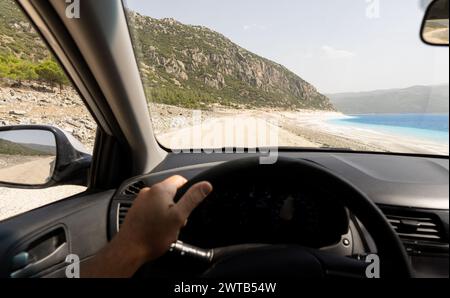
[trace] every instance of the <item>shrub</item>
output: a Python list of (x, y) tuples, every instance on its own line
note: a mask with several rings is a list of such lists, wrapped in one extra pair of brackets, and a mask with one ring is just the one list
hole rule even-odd
[(68, 83), (68, 80), (64, 73), (60, 67), (54, 60), (48, 59), (38, 64), (34, 69), (37, 75), (39, 80), (49, 83), (53, 87), (58, 84), (61, 90), (63, 85)]
[(14, 56), (10, 55), (2, 55), (0, 58), (0, 77), (5, 78), (9, 78), (17, 81), (20, 83), (24, 80), (33, 80), (37, 79), (37, 75), (34, 69), (34, 64), (28, 61), (19, 59)]

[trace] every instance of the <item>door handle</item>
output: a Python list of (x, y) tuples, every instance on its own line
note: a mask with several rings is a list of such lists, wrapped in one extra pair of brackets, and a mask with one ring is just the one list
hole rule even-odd
[[(29, 264), (22, 268), (17, 270), (10, 274), (10, 278), (20, 278), (31, 277), (35, 275), (45, 269), (64, 261), (66, 257), (69, 253), (69, 247), (66, 241), (59, 246), (49, 255), (35, 262)], [(28, 253), (23, 253), (18, 254), (23, 256), (23, 255)]]

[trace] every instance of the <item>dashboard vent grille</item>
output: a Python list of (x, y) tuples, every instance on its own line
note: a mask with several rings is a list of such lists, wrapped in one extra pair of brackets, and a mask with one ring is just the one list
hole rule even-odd
[(401, 239), (410, 241), (443, 242), (443, 232), (441, 228), (440, 224), (438, 220), (429, 216), (409, 216), (386, 214), (388, 220)]
[(142, 181), (138, 181), (134, 183), (129, 185), (123, 192), (123, 194), (133, 196), (137, 196), (141, 189), (142, 189), (145, 187), (145, 183)]
[(119, 230), (124, 221), (129, 209), (131, 208), (132, 204), (132, 202), (128, 202), (126, 203), (120, 203), (118, 204), (117, 219), (117, 230)]

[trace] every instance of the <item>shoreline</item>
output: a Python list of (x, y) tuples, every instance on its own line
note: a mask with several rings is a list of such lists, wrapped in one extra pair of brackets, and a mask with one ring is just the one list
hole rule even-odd
[[(316, 148), (320, 147), (346, 149), (357, 151), (364, 151), (429, 154), (434, 155), (448, 155), (449, 149), (448, 143), (441, 143), (429, 140), (378, 130), (372, 127), (362, 125), (332, 124), (331, 120), (344, 120), (354, 116), (332, 111), (304, 110), (289, 111), (278, 109), (263, 109), (241, 110), (219, 107), (215, 107), (211, 110), (198, 112), (200, 116), (196, 123), (191, 119), (194, 111), (182, 108), (156, 104), (150, 109), (158, 140), (166, 147), (174, 149), (182, 149), (172, 145), (171, 140), (177, 139), (193, 148), (217, 148), (217, 140), (215, 145), (199, 135), (209, 135), (214, 134), (219, 139), (225, 139), (221, 134), (225, 128), (230, 131), (239, 131), (243, 127), (250, 126), (254, 123), (266, 122), (278, 135), (278, 143), (274, 144), (270, 140), (265, 143), (258, 143), (256, 147), (273, 146), (288, 146)], [(222, 142), (220, 147), (248, 147), (253, 143), (231, 142)], [(234, 122), (230, 121), (230, 117)]]

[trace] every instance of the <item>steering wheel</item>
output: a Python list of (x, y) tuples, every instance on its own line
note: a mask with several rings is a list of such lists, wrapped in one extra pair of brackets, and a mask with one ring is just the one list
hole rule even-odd
[[(412, 273), (406, 252), (399, 238), (381, 211), (368, 197), (349, 182), (331, 172), (324, 167), (310, 161), (280, 157), (274, 165), (260, 164), (258, 156), (231, 161), (221, 164), (203, 172), (186, 183), (178, 192), (175, 198), (176, 202), (194, 184), (201, 181), (209, 181), (214, 187), (213, 193), (225, 191), (235, 184), (243, 184), (247, 178), (254, 177), (258, 180), (265, 176), (264, 183), (273, 180), (276, 187), (319, 189), (325, 188), (332, 191), (341, 203), (360, 220), (373, 239), (377, 249), (377, 254), (379, 261), (379, 271), (381, 277), (411, 277)], [(267, 244), (243, 243), (206, 249), (184, 243), (178, 242), (172, 246), (172, 251), (178, 251), (186, 255), (205, 259), (210, 264), (203, 277), (224, 278), (243, 278), (324, 277), (329, 276), (352, 277), (366, 277), (366, 268), (370, 263), (363, 260), (329, 254), (314, 248), (291, 244)], [(192, 223), (199, 220), (199, 214), (206, 211), (204, 200), (192, 214), (185, 228), (180, 233), (181, 241)], [(197, 230), (200, 225), (196, 224)]]

